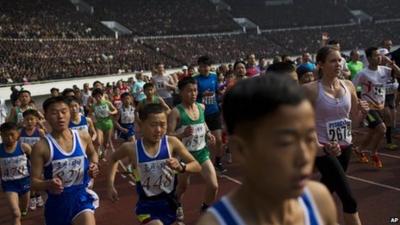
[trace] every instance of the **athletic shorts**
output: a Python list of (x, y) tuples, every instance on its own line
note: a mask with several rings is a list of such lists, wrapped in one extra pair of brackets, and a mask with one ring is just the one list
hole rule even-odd
[(376, 127), (382, 123), (383, 123), (383, 121), (381, 111), (377, 110), (369, 110), (366, 118), (368, 125), (368, 127), (372, 129)]
[(1, 181), (1, 185), (3, 192), (13, 192), (18, 193), (19, 196), (23, 195), (28, 192), (30, 191), (31, 185), (30, 181), (30, 177), (25, 177), (27, 178), (22, 178), (17, 180), (7, 181)]
[(102, 130), (104, 132), (112, 130), (113, 126), (113, 122), (111, 118), (106, 118), (108, 119), (104, 119), (96, 121), (95, 126), (98, 129)]
[(395, 104), (395, 94), (388, 94), (390, 95), (386, 95), (385, 100), (385, 107), (388, 107), (390, 109), (395, 109), (396, 105)]
[(127, 131), (129, 132), (125, 133), (120, 131), (118, 131), (118, 137), (126, 141), (129, 141), (127, 140), (135, 135), (134, 124), (121, 124), (121, 128), (122, 127), (129, 130)]
[(220, 112), (215, 112), (217, 113), (208, 114), (210, 115), (205, 115), (205, 120), (207, 125), (210, 130), (210, 131), (221, 130), (222, 128), (222, 122)]
[(172, 95), (171, 97), (165, 98), (163, 98), (164, 102), (172, 109), (174, 105), (173, 104), (173, 100), (174, 102)]
[(136, 205), (136, 214), (137, 218), (141, 224), (145, 224), (153, 220), (159, 220), (165, 225), (169, 225), (173, 224), (176, 220), (176, 211), (178, 205), (176, 199), (171, 199), (165, 197), (155, 200), (139, 200)]
[(208, 148), (207, 149), (206, 147), (202, 149), (197, 151), (190, 151), (190, 152), (195, 159), (197, 160), (200, 165), (201, 165), (206, 161), (210, 159), (210, 154)]
[(64, 192), (59, 195), (54, 195), (50, 194), (46, 202), (45, 207), (45, 213), (44, 211), (46, 225), (72, 225), (75, 218), (84, 212), (90, 212), (94, 213), (95, 210), (99, 205), (98, 201), (99, 199), (97, 195), (94, 191), (84, 188), (80, 188), (74, 191)]

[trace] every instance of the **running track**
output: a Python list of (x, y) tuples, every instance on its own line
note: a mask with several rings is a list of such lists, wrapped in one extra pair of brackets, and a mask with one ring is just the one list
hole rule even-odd
[[(348, 173), (352, 189), (358, 201), (361, 219), (364, 225), (376, 225), (395, 224), (390, 222), (390, 218), (396, 217), (400, 219), (400, 150), (390, 151), (386, 150), (382, 150), (382, 158), (384, 165), (384, 169), (378, 170), (369, 165), (356, 162), (353, 157)], [(134, 216), (134, 207), (136, 199), (134, 186), (131, 178), (121, 174), (117, 175), (115, 185), (119, 193), (120, 200), (115, 203), (110, 202), (106, 195), (106, 184), (105, 180), (106, 162), (101, 162), (100, 167), (101, 173), (99, 177), (96, 181), (94, 189), (100, 197), (100, 207), (96, 212), (97, 225), (126, 225), (130, 224), (134, 225), (138, 224)], [(195, 224), (196, 219), (199, 217), (199, 209), (201, 202), (203, 191), (200, 176), (193, 176), (188, 190), (184, 197), (183, 201), (185, 212), (185, 224), (190, 225)], [(228, 171), (225, 176), (219, 178), (219, 183), (220, 187), (219, 196), (223, 195), (239, 186), (240, 180), (239, 166), (235, 163), (228, 166)], [(38, 209), (29, 213), (27, 217), (23, 218), (22, 225), (43, 225), (43, 213), (42, 209)], [(10, 220), (9, 212), (5, 203), (4, 195), (0, 192), (0, 225), (8, 225)], [(340, 224), (343, 224), (340, 211), (341, 210), (340, 202), (336, 200), (338, 207)], [(119, 171), (124, 171), (121, 167)]]

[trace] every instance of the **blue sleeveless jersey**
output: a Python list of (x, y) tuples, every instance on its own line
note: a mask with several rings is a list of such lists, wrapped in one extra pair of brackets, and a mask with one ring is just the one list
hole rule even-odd
[(29, 177), (30, 175), (30, 170), (27, 157), (23, 150), (22, 151), (21, 143), (17, 142), (16, 149), (11, 153), (7, 153), (4, 148), (4, 143), (0, 144), (0, 160), (1, 178), (2, 182), (14, 181)]
[(38, 127), (37, 129), (36, 127), (32, 135), (28, 135), (25, 129), (26, 128), (22, 128), (20, 132), (20, 136), (19, 140), (21, 143), (25, 143), (30, 145), (31, 146), (32, 146), (37, 143), (40, 139), (41, 138)]
[(73, 146), (72, 151), (68, 153), (63, 150), (58, 144), (54, 138), (49, 134), (46, 135), (46, 139), (49, 145), (50, 151), (50, 158), (48, 162), (46, 162), (44, 169), (44, 176), (46, 180), (52, 179), (57, 177), (61, 179), (63, 183), (64, 188), (64, 192), (71, 192), (78, 189), (82, 188), (86, 188), (88, 186), (89, 178), (88, 172), (89, 168), (89, 161), (81, 144), (81, 143), (78, 131), (71, 130), (73, 138)]
[[(246, 225), (242, 218), (236, 210), (232, 205), (231, 201), (225, 196), (221, 200), (208, 209), (208, 210), (217, 220), (220, 225)], [(304, 192), (298, 199), (299, 202), (304, 210), (304, 219), (305, 217), (304, 225), (323, 225), (319, 212), (313, 200), (313, 198), (309, 190), (306, 188)]]
[(74, 130), (83, 130), (89, 132), (89, 127), (87, 122), (87, 118), (85, 116), (81, 115), (80, 118), (80, 122), (77, 124), (73, 123), (72, 120), (69, 122), (69, 128), (73, 129)]
[(167, 179), (166, 175), (163, 171), (166, 166), (166, 162), (171, 156), (168, 147), (168, 136), (165, 135), (160, 141), (159, 149), (157, 154), (152, 157), (146, 152), (144, 148), (142, 139), (136, 140), (137, 167), (138, 174), (140, 179), (137, 183), (136, 187), (139, 199), (143, 199), (156, 198), (168, 195), (174, 193), (176, 184), (175, 183), (175, 177), (173, 174), (171, 178)]

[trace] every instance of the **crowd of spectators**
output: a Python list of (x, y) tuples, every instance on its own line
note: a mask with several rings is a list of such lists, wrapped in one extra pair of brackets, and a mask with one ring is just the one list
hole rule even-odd
[(114, 20), (125, 26), (133, 31), (134, 35), (144, 36), (151, 35), (191, 34), (198, 33), (210, 33), (231, 31), (236, 30), (240, 30), (240, 27), (231, 19), (233, 18), (222, 12), (217, 11), (215, 5), (206, 0), (170, 0), (166, 1), (152, 0), (97, 0), (86, 1), (94, 7), (94, 13), (96, 17), (102, 20)]
[(347, 5), (350, 9), (355, 10), (361, 10), (365, 12), (376, 20), (381, 20), (393, 18), (400, 18), (399, 11), (400, 13), (400, 1), (396, 0), (341, 0), (343, 3)]
[(0, 83), (20, 82), (40, 80), (56, 79), (94, 75), (114, 74), (124, 72), (144, 70), (149, 70), (154, 63), (158, 61), (162, 61), (169, 65), (176, 65), (176, 62), (165, 56), (158, 53), (131, 39), (123, 39), (119, 40), (109, 40), (87, 41), (80, 40), (70, 41), (41, 41), (37, 40), (33, 41), (16, 41), (0, 40)]
[(14, 0), (12, 1), (0, 1), (0, 37), (5, 38), (65, 38), (100, 37), (110, 35), (110, 31), (95, 18), (87, 14), (78, 12), (75, 7), (69, 0)]

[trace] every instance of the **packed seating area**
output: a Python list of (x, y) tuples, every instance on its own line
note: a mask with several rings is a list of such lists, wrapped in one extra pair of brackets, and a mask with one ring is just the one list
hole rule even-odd
[(12, 1), (0, 1), (0, 37), (7, 38), (66, 38), (99, 37), (106, 36), (111, 34), (110, 30), (103, 26), (99, 21), (87, 14), (84, 14), (76, 11), (75, 6), (67, 0), (16, 0)]
[(375, 20), (389, 19), (396, 18), (400, 18), (399, 12), (400, 10), (400, 2), (396, 0), (380, 0), (378, 1), (374, 0), (344, 0), (344, 2), (350, 9), (357, 10), (362, 10), (366, 12), (368, 14), (374, 17)]
[(229, 16), (222, 12), (218, 12), (213, 4), (208, 1), (190, 0), (170, 0), (166, 1), (150, 0), (116, 0), (112, 1), (106, 0), (88, 0), (87, 2), (94, 6), (95, 10), (95, 15), (101, 20), (114, 20), (132, 30), (135, 35), (161, 35), (182, 34), (205, 33), (210, 33), (240, 30), (240, 28)]

